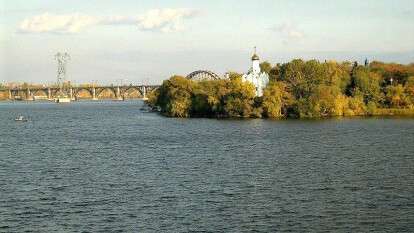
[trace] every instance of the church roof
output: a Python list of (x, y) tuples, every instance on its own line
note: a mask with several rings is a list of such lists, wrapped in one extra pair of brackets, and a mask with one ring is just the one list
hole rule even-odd
[(254, 60), (260, 60), (260, 59), (256, 53), (252, 56), (251, 60), (252, 58), (252, 62)]

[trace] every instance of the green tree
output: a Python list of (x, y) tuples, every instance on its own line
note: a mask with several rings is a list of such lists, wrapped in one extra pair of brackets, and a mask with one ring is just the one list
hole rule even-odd
[(279, 63), (274, 66), (273, 66), (269, 72), (269, 81), (272, 82), (280, 81), (280, 71), (281, 67)]
[(350, 85), (351, 81), (351, 77), (349, 72), (349, 68), (347, 64), (346, 63), (340, 64), (334, 61), (330, 61), (323, 64), (324, 73), (324, 82), (326, 85), (339, 87), (342, 93), (346, 94), (346, 88)]
[(242, 74), (236, 72), (232, 72), (232, 71), (228, 73), (229, 77), (230, 80), (239, 79), (241, 79), (242, 75)]
[(316, 60), (312, 60), (305, 62), (299, 59), (297, 59), (281, 66), (281, 80), (286, 82), (288, 85), (288, 87), (292, 92), (296, 99), (308, 98), (311, 94), (314, 89), (323, 82), (326, 73), (320, 63)]
[(287, 83), (288, 87), (292, 92), (292, 93), (297, 99), (301, 98), (305, 95), (304, 91), (306, 83), (306, 78), (303, 72), (304, 63), (305, 62), (299, 59), (296, 59), (288, 63), (282, 65), (281, 68), (280, 73), (281, 71), (280, 79), (286, 83)]
[(292, 102), (292, 96), (286, 90), (286, 84), (282, 82), (271, 82), (265, 89), (264, 91), (262, 104), (264, 113), (266, 117), (273, 118), (279, 118), (286, 117), (288, 113), (288, 109)]
[(207, 81), (203, 81), (199, 82), (198, 88), (194, 90), (194, 96), (192, 101), (193, 103), (192, 111), (192, 115), (201, 116), (206, 116), (210, 117), (215, 116), (222, 116), (224, 113), (223, 101), (223, 97), (229, 92), (228, 85), (229, 80), (209, 80)]
[(160, 93), (160, 89), (156, 89), (152, 91), (147, 93), (147, 97), (148, 99), (146, 100), (146, 104), (147, 104), (151, 107), (155, 108), (157, 106), (157, 102), (159, 98)]
[(185, 78), (181, 76), (173, 76), (168, 80), (164, 81), (160, 89), (160, 93), (157, 101), (157, 105), (161, 107), (163, 113), (169, 116), (176, 117), (189, 117), (190, 115), (192, 103), (191, 101), (194, 84), (192, 81)]
[(372, 101), (379, 104), (383, 102), (383, 95), (381, 91), (381, 87), (380, 84), (382, 80), (381, 76), (378, 73), (369, 71), (369, 69), (363, 67), (359, 67), (355, 72), (354, 79), (355, 83), (354, 96), (357, 95), (357, 92), (362, 94), (365, 103)]
[(251, 84), (246, 82), (242, 82), (241, 78), (236, 78), (229, 81), (228, 85), (229, 92), (223, 96), (224, 110), (226, 116), (231, 117), (250, 117), (252, 114), (254, 109), (253, 108), (255, 93), (255, 87)]
[(334, 86), (321, 85), (316, 87), (315, 91), (313, 92), (309, 98), (304, 98), (300, 99), (298, 103), (299, 115), (300, 117), (311, 118), (326, 117), (330, 116), (341, 115), (342, 111), (339, 111), (340, 108), (335, 105), (340, 103), (336, 100), (341, 97), (341, 93), (339, 88)]
[(270, 74), (270, 72), (272, 68), (271, 62), (270, 64), (268, 61), (263, 61), (265, 62), (260, 63), (260, 67), (261, 71), (266, 73), (269, 74)]
[(414, 76), (412, 76), (408, 78), (406, 83), (404, 87), (406, 92), (407, 96), (408, 97), (411, 104), (410, 108), (414, 108)]

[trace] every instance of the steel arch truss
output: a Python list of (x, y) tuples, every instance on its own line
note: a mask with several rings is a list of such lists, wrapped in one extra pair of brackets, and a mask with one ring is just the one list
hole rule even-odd
[(218, 75), (211, 71), (203, 70), (197, 70), (199, 71), (195, 71), (187, 75), (186, 78), (195, 81), (212, 80), (219, 80), (220, 78)]

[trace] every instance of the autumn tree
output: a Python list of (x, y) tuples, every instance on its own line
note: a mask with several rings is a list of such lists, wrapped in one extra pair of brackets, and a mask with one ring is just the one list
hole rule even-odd
[(272, 68), (271, 62), (270, 64), (268, 61), (263, 61), (265, 62), (260, 63), (260, 67), (261, 71), (266, 73), (269, 74), (270, 74), (270, 72)]
[(194, 84), (192, 81), (185, 78), (181, 76), (174, 76), (164, 82), (160, 88), (160, 92), (158, 96), (157, 103), (162, 109), (163, 113), (169, 116), (176, 117), (189, 117), (190, 115), (192, 103), (191, 101)]
[(353, 92), (353, 96), (360, 95), (362, 95), (364, 99), (364, 102), (367, 103), (371, 101), (378, 103), (384, 102), (383, 101), (383, 94), (381, 91), (380, 83), (382, 82), (382, 78), (378, 73), (374, 72), (372, 72), (368, 69), (364, 67), (359, 67), (355, 72), (354, 76), (355, 88)]
[(279, 63), (275, 65), (274, 65), (269, 72), (269, 81), (272, 82), (280, 81), (280, 71), (281, 67)]
[(226, 115), (229, 117), (250, 117), (252, 114), (254, 109), (253, 108), (255, 93), (255, 87), (250, 83), (246, 82), (242, 82), (241, 78), (236, 78), (229, 81), (228, 85), (229, 91), (223, 98), (225, 116)]
[(404, 87), (400, 84), (397, 85), (393, 85), (387, 86), (386, 90), (386, 94), (385, 99), (386, 97), (386, 102), (390, 108), (403, 108), (408, 107), (411, 105), (411, 101), (409, 97), (406, 93)]

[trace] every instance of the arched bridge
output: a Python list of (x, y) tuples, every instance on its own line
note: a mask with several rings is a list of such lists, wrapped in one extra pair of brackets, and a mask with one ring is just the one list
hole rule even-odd
[(196, 81), (209, 80), (219, 80), (220, 78), (218, 75), (211, 71), (205, 70), (197, 70), (187, 75), (186, 78), (192, 80)]
[[(91, 99), (95, 100), (102, 99), (112, 99), (121, 100), (137, 98), (145, 98), (148, 93), (158, 88), (160, 85), (138, 85), (118, 86), (84, 86), (70, 87), (66, 88), (68, 94), (73, 100), (82, 99)], [(59, 88), (55, 87), (32, 87), (28, 88), (21, 88), (9, 89), (9, 99), (14, 100), (22, 99), (23, 100), (31, 100), (42, 99), (53, 100), (57, 96), (59, 92)]]

